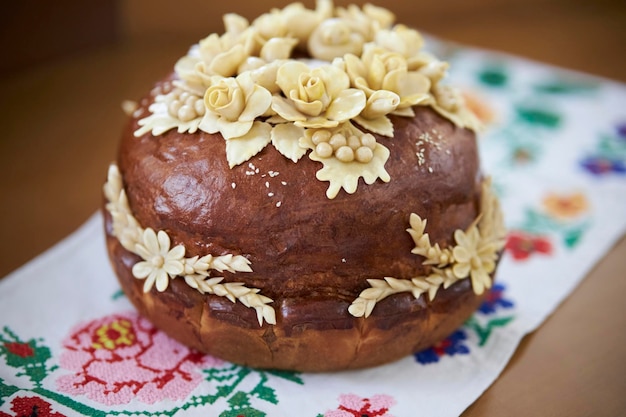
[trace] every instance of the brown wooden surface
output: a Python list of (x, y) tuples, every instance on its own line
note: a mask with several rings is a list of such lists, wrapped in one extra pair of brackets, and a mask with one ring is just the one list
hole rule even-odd
[[(0, 81), (0, 114), (3, 134), (0, 140), (0, 277), (5, 275), (69, 234), (97, 210), (101, 201), (101, 189), (108, 163), (114, 159), (118, 138), (124, 119), (119, 103), (126, 98), (136, 99), (171, 68), (176, 59), (185, 53), (189, 45), (208, 33), (221, 30), (219, 15), (234, 10), (251, 18), (269, 7), (260, 2), (242, 1), (215, 3), (189, 0), (174, 2), (146, 0), (119, 1), (118, 15), (122, 29), (120, 41), (5, 76)], [(465, 412), (463, 416), (626, 416), (626, 304), (622, 299), (626, 289), (626, 239), (622, 239), (592, 271), (575, 291), (537, 331), (525, 338), (499, 379)], [(473, 2), (452, 0), (445, 2), (384, 2), (405, 23), (441, 37), (467, 44), (496, 49), (626, 82), (626, 7), (618, 2), (528, 0), (524, 1), (480, 0)]]

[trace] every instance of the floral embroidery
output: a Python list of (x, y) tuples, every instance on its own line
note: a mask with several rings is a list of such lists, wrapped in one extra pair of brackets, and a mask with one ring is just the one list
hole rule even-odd
[(626, 174), (626, 161), (614, 157), (602, 156), (590, 156), (585, 158), (581, 162), (581, 166), (589, 172), (595, 175), (601, 176), (601, 175), (613, 173), (620, 174)]
[(600, 176), (614, 174), (622, 175), (626, 174), (626, 123), (621, 122), (616, 125), (611, 133), (600, 133), (594, 150), (580, 160), (580, 166), (593, 175)]
[(536, 235), (520, 231), (513, 231), (508, 236), (506, 246), (507, 251), (513, 256), (513, 259), (520, 261), (528, 259), (532, 254), (537, 253), (548, 255), (552, 255), (553, 248), (551, 242), (546, 236)]
[(618, 137), (623, 141), (626, 141), (626, 122), (621, 122), (623, 123), (618, 123), (615, 127), (615, 132)]
[[(128, 404), (136, 397), (135, 407), (164, 400), (171, 400), (179, 402), (163, 402), (167, 408), (152, 412), (146, 410), (138, 412), (145, 416), (178, 415), (189, 409), (222, 403), (220, 417), (265, 416), (252, 402), (259, 400), (271, 405), (279, 404), (279, 394), (272, 384), (278, 380), (304, 385), (299, 373), (273, 370), (257, 370), (227, 363), (191, 350), (170, 339), (135, 313), (108, 316), (77, 327), (66, 339), (59, 360), (62, 368), (71, 372), (56, 378), (56, 391), (45, 388), (44, 380), (60, 367), (55, 364), (49, 364), (51, 357), (49, 348), (41, 345), (39, 340), (23, 341), (7, 327), (0, 331), (0, 357), (19, 379), (5, 380), (0, 374), (0, 406), (4, 405), (6, 399), (23, 390), (30, 391), (38, 396), (34, 398), (13, 397), (15, 417), (38, 411), (39, 415), (62, 416), (51, 411), (43, 397), (74, 411), (74, 414), (95, 417), (134, 415), (137, 411), (116, 411), (107, 407), (93, 408), (81, 401), (83, 396), (107, 406)], [(0, 412), (0, 417), (14, 417)], [(30, 380), (24, 385), (20, 385), (25, 379)], [(195, 390), (202, 383), (203, 389)], [(201, 391), (197, 394), (190, 395), (194, 391)]]
[(219, 360), (192, 350), (171, 339), (135, 313), (127, 313), (108, 316), (77, 327), (63, 343), (64, 350), (60, 358), (60, 366), (71, 373), (58, 377), (56, 384), (59, 391), (75, 396), (85, 395), (92, 400), (107, 405), (126, 404), (134, 400), (149, 404), (166, 399), (175, 400), (185, 399), (204, 378), (199, 370), (221, 363)]
[(506, 287), (500, 283), (496, 283), (490, 290), (487, 294), (485, 301), (481, 305), (478, 310), (479, 311), (484, 314), (492, 314), (496, 312), (499, 308), (508, 309), (513, 307), (514, 303), (510, 300), (504, 298), (504, 292)]
[(8, 353), (15, 355), (21, 358), (28, 358), (34, 356), (34, 349), (30, 345), (26, 343), (12, 342), (7, 342), (3, 344)]
[[(579, 192), (565, 193), (548, 192), (543, 199), (541, 209), (527, 208), (524, 213), (524, 219), (516, 228), (520, 233), (524, 232), (528, 235), (542, 236), (542, 239), (548, 239), (548, 234), (555, 234), (560, 237), (566, 248), (574, 248), (581, 240), (589, 226), (589, 202), (587, 196)], [(521, 241), (524, 236), (513, 236), (510, 245), (517, 252), (513, 254), (515, 259), (526, 259), (530, 253), (535, 252), (551, 253), (551, 246), (540, 240), (533, 241), (526, 235), (526, 242)], [(531, 251), (525, 256), (521, 253), (525, 251)]]
[[(514, 317), (509, 314), (505, 316), (497, 315), (498, 309), (503, 309), (507, 310), (514, 307), (513, 301), (505, 298), (504, 294), (506, 287), (500, 283), (496, 283), (487, 294), (485, 300), (474, 315), (459, 329), (447, 338), (431, 347), (420, 352), (414, 354), (416, 361), (423, 365), (426, 365), (439, 362), (440, 358), (444, 356), (453, 356), (458, 354), (465, 355), (471, 352), (470, 346), (484, 346), (491, 337), (495, 329), (506, 326), (513, 321)], [(475, 335), (470, 342), (469, 334)]]
[(335, 410), (328, 411), (318, 417), (394, 417), (389, 413), (389, 409), (395, 404), (395, 400), (391, 396), (383, 394), (378, 394), (367, 398), (363, 398), (353, 394), (342, 394), (339, 398), (339, 407)]
[(459, 354), (460, 355), (470, 354), (470, 348), (464, 343), (467, 339), (467, 333), (461, 329), (456, 331), (442, 341), (429, 348), (414, 354), (415, 359), (422, 364), (426, 364), (438, 362), (441, 357), (445, 355), (452, 356)]
[(53, 411), (51, 404), (39, 397), (32, 397), (18, 396), (13, 399), (11, 403), (11, 410), (14, 414), (13, 415), (0, 411), (0, 417), (65, 417), (65, 415), (58, 412)]
[[(0, 333), (0, 359), (4, 357), (7, 367), (14, 368), (16, 375), (27, 377), (35, 386), (39, 386), (47, 374), (55, 368), (45, 364), (51, 357), (50, 349), (40, 345), (40, 340), (31, 339), (27, 341), (22, 340), (7, 327), (4, 327)], [(0, 403), (4, 394), (8, 394), (18, 390), (16, 388), (4, 386), (0, 377)]]
[(589, 204), (585, 194), (578, 192), (577, 193), (561, 195), (553, 193), (549, 193), (542, 201), (545, 211), (551, 216), (558, 219), (562, 219), (566, 220), (575, 218), (586, 212), (589, 208)]

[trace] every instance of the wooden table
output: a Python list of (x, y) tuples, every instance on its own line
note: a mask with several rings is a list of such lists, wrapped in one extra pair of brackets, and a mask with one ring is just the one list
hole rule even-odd
[[(155, 31), (145, 34), (148, 23), (158, 27), (158, 18), (169, 23), (170, 27), (184, 27), (174, 17), (166, 19), (173, 6), (158, 1), (148, 16), (139, 13), (146, 0), (120, 3), (127, 23), (119, 41), (5, 76), (0, 80), (0, 114), (3, 134), (0, 143), (0, 189), (2, 196), (0, 207), (0, 277), (5, 275), (69, 234), (99, 208), (107, 165), (115, 158), (118, 136), (125, 119), (119, 105), (123, 99), (135, 99), (150, 88), (152, 82), (167, 73), (177, 58), (185, 53), (188, 46), (207, 33), (195, 33), (197, 23), (171, 36)], [(463, 416), (626, 416), (626, 305), (621, 298), (626, 292), (626, 240), (622, 239), (572, 294), (538, 330), (525, 338), (499, 379), (465, 412)], [(393, 9), (403, 22), (437, 36), (467, 44), (500, 50), (626, 82), (626, 7), (617, 3), (537, 0), (507, 2), (496, 0), (482, 0), (470, 7), (459, 1), (452, 1), (449, 8), (399, 1), (387, 6)], [(214, 13), (220, 15), (227, 10), (223, 3)]]

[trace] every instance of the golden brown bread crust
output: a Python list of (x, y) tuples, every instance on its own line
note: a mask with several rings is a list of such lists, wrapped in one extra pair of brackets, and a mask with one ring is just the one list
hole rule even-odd
[[(342, 192), (330, 201), (325, 194), (327, 183), (316, 180), (315, 173), (322, 165), (303, 157), (296, 165), (269, 146), (248, 162), (230, 169), (225, 157), (225, 143), (219, 134), (180, 134), (173, 130), (157, 137), (147, 134), (138, 138), (132, 136), (145, 112), (133, 118), (124, 131), (118, 161), (131, 211), (142, 226), (168, 232), (173, 245), (185, 244), (186, 256), (233, 253), (250, 259), (253, 273), (222, 273), (226, 282), (242, 282), (272, 299), (278, 324), (259, 327), (254, 310), (215, 295), (203, 295), (186, 285), (181, 278), (173, 280), (165, 292), (142, 293), (142, 282), (134, 278), (130, 269), (140, 258), (126, 251), (111, 234), (110, 217), (106, 212), (108, 247), (112, 262), (125, 292), (138, 309), (164, 331), (185, 344), (234, 362), (257, 367), (320, 371), (370, 366), (394, 360), (439, 341), (460, 326), (478, 306), (483, 297), (475, 295), (467, 278), (445, 290), (441, 289), (432, 303), (424, 295), (416, 300), (408, 293), (391, 296), (379, 302), (369, 318), (354, 318), (347, 307), (368, 285), (367, 278), (393, 277), (406, 279), (429, 273), (421, 257), (411, 253), (414, 243), (406, 230), (411, 212), (428, 220), (427, 230), (433, 243), (446, 247), (454, 244), (454, 230), (465, 230), (479, 214), (481, 177), (475, 135), (470, 130), (459, 128), (427, 107), (415, 107), (415, 118), (394, 117), (395, 138), (375, 137), (392, 153), (385, 166), (391, 177), (390, 183), (361, 184), (353, 195)], [(424, 132), (430, 134), (433, 143), (417, 143)], [(416, 154), (424, 147), (424, 163), (420, 165)], [(142, 101), (144, 112), (149, 99)]]
[(348, 312), (349, 301), (317, 297), (297, 299), (279, 299), (277, 325), (264, 325), (259, 327), (254, 311), (238, 303), (232, 303), (223, 297), (203, 295), (187, 286), (181, 279), (174, 280), (166, 292), (158, 294), (154, 289), (147, 294), (142, 291), (143, 283), (132, 276), (130, 269), (139, 258), (122, 248), (118, 240), (110, 234), (110, 215), (106, 214), (108, 250), (112, 256), (112, 263), (125, 293), (140, 312), (173, 338), (191, 347), (232, 362), (254, 367), (294, 370), (305, 372), (321, 372), (375, 366), (396, 360), (426, 348), (443, 339), (459, 327), (481, 303), (487, 294), (477, 295), (471, 289), (469, 280), (462, 280), (448, 288), (439, 291), (434, 301), (427, 301), (423, 296), (418, 299), (407, 293), (394, 295), (380, 301), (369, 318), (353, 317)]

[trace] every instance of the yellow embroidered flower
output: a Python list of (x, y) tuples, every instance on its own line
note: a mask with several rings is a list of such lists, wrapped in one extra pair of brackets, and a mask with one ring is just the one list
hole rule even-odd
[(334, 58), (341, 57), (348, 53), (356, 55), (360, 55), (365, 41), (363, 35), (352, 27), (347, 20), (336, 18), (324, 20), (312, 33), (308, 41), (308, 50), (310, 55), (314, 58), (331, 62)]
[(543, 206), (548, 214), (558, 219), (566, 220), (575, 218), (586, 212), (590, 206), (585, 195), (580, 192), (571, 194), (561, 195), (553, 193), (548, 194), (543, 200)]
[(493, 242), (486, 242), (482, 239), (479, 231), (474, 223), (465, 233), (460, 229), (455, 231), (454, 237), (457, 244), (454, 248), (452, 252), (455, 262), (452, 268), (454, 276), (460, 279), (470, 276), (475, 294), (482, 294), (486, 288), (490, 288), (492, 283), (490, 275), (495, 269), (495, 262), (497, 258), (496, 247)]
[(297, 126), (309, 128), (317, 128), (334, 127), (357, 116), (365, 108), (366, 102), (365, 93), (358, 89), (350, 88), (350, 81), (347, 74), (340, 68), (330, 65), (325, 65), (311, 70), (306, 64), (296, 61), (288, 61), (278, 69), (276, 82), (286, 97), (273, 95), (271, 107), (280, 117), (292, 122)]
[(148, 293), (155, 283), (157, 290), (161, 292), (166, 290), (169, 284), (169, 278), (172, 278), (180, 274), (184, 271), (183, 258), (185, 254), (185, 248), (182, 244), (170, 249), (171, 242), (168, 235), (163, 231), (159, 231), (157, 235), (151, 227), (144, 230), (141, 241), (135, 245), (134, 251), (145, 260), (137, 263), (133, 266), (132, 271), (133, 275), (139, 279), (145, 279), (143, 291)]
[(385, 90), (390, 91), (398, 95), (400, 99), (397, 109), (404, 110), (403, 114), (409, 115), (413, 113), (410, 107), (421, 103), (429, 99), (430, 80), (424, 75), (415, 71), (409, 71), (406, 59), (399, 53), (391, 52), (371, 44), (366, 44), (361, 58), (354, 55), (348, 54), (344, 57), (345, 67), (353, 86), (364, 91), (369, 98), (376, 90)]
[(207, 89), (203, 99), (207, 110), (199, 126), (200, 129), (208, 133), (220, 132), (225, 139), (237, 138), (246, 135), (253, 127), (256, 118), (265, 113), (270, 106), (272, 99), (271, 93), (264, 88), (254, 83), (248, 71), (236, 77), (223, 78)]
[(123, 346), (132, 346), (136, 340), (136, 336), (132, 324), (129, 320), (120, 318), (110, 323), (106, 323), (99, 327), (94, 333), (92, 347), (97, 350), (100, 349), (115, 350)]

